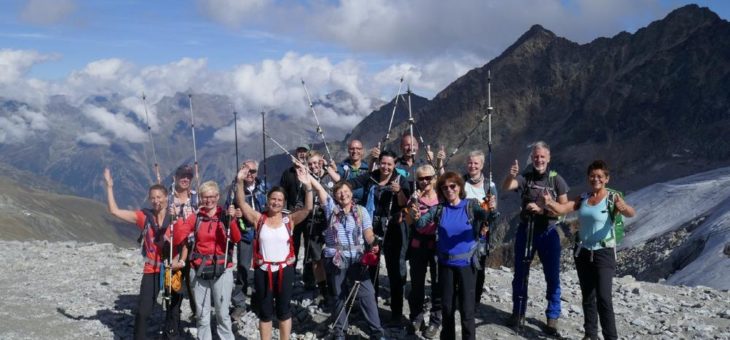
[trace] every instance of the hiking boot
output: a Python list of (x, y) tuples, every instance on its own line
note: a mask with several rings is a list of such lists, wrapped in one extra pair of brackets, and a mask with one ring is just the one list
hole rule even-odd
[(427, 339), (432, 339), (437, 338), (440, 332), (440, 328), (439, 326), (434, 324), (430, 324), (422, 333), (422, 336)]
[(547, 325), (545, 329), (545, 333), (549, 335), (555, 336), (559, 336), (558, 325), (558, 319), (548, 319), (547, 321)]
[(596, 335), (586, 335), (581, 339), (584, 340), (599, 340), (598, 336)]
[(508, 320), (507, 321), (507, 325), (512, 328), (521, 327), (525, 322), (525, 315), (519, 316), (515, 314), (512, 314)]

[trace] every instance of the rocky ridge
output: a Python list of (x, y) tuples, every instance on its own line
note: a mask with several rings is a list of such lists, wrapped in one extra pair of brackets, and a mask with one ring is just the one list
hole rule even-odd
[[(137, 249), (119, 248), (110, 244), (34, 241), (30, 242), (0, 241), (0, 250), (6, 275), (0, 277), (0, 291), (4, 292), (3, 306), (0, 310), (0, 338), (27, 339), (80, 339), (103, 338), (130, 339), (133, 326), (132, 310), (136, 308), (142, 265)], [(730, 339), (730, 293), (705, 287), (670, 286), (636, 281), (631, 275), (614, 279), (614, 304), (619, 332), (623, 339)], [(527, 328), (519, 334), (504, 325), (511, 308), (511, 269), (502, 267), (498, 269), (487, 269), (487, 283), (477, 314), (477, 338), (482, 339), (497, 339), (548, 338), (539, 330), (544, 324), (543, 309), (546, 302), (541, 293), (546, 288), (540, 268), (532, 267), (530, 283), (531, 299), (528, 305)], [(325, 339), (328, 333), (325, 317), (313, 303), (311, 296), (298, 285), (295, 289), (294, 323), (295, 339)], [(582, 338), (582, 311), (577, 277), (574, 270), (567, 270), (561, 276), (563, 308), (561, 320), (562, 337), (567, 338)], [(257, 320), (249, 311), (235, 322), (237, 339), (257, 339)], [(190, 311), (186, 301), (183, 305), (183, 338), (193, 338), (196, 326), (189, 321)], [(358, 317), (352, 316), (351, 338), (364, 338), (364, 327)], [(406, 336), (404, 330), (389, 328), (387, 333), (394, 338), (419, 339), (418, 335)], [(385, 319), (389, 312), (386, 304), (380, 300), (381, 317)], [(153, 321), (148, 331), (154, 335), (158, 323)], [(157, 321), (161, 319), (159, 308), (154, 316)]]

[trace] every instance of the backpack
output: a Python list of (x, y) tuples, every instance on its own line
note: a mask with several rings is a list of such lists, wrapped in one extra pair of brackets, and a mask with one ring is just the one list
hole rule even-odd
[[(159, 226), (156, 222), (154, 212), (150, 209), (145, 208), (141, 210), (145, 218), (145, 222), (144, 227), (140, 234), (138, 241), (140, 244), (140, 252), (144, 259), (145, 263), (149, 263), (153, 266), (158, 267), (162, 265), (162, 262), (151, 261), (147, 256), (147, 252), (154, 252), (154, 249), (150, 247), (154, 244), (158, 244), (162, 240), (167, 229), (172, 223), (171, 217), (168, 214), (163, 221), (163, 225)], [(148, 233), (151, 228), (155, 231), (154, 239), (148, 239)], [(165, 259), (168, 252), (160, 251), (160, 257), (161, 261)]]
[[(609, 247), (613, 246), (614, 248), (622, 242), (625, 234), (623, 216), (616, 211), (615, 204), (617, 197), (624, 197), (623, 193), (617, 190), (609, 188), (606, 188), (608, 192), (607, 197), (607, 212), (612, 224), (610, 235), (605, 239), (601, 241), (601, 246), (605, 247)], [(582, 194), (581, 195), (581, 202), (589, 197), (592, 193), (587, 192)], [(576, 240), (579, 240), (578, 232), (576, 232)]]
[[(207, 255), (203, 255), (195, 252), (196, 236), (202, 221), (201, 215), (196, 213), (196, 219), (194, 231), (189, 238), (189, 242), (192, 244), (189, 256), (189, 261), (193, 261), (197, 259), (201, 259), (201, 263), (196, 272), (196, 276), (204, 280), (216, 280), (225, 272), (224, 263), (219, 263), (218, 254)], [(232, 263), (232, 252), (228, 251), (228, 258), (225, 262)], [(219, 220), (219, 224), (223, 221)]]
[(289, 247), (289, 253), (284, 261), (277, 262), (265, 261), (261, 252), (259, 237), (260, 239), (261, 229), (267, 220), (268, 216), (265, 211), (260, 217), (256, 224), (255, 231), (255, 236), (252, 244), (253, 254), (253, 267), (257, 269), (265, 264), (268, 265), (267, 271), (269, 283), (268, 288), (273, 291), (273, 278), (272, 265), (279, 265), (278, 286), (278, 291), (281, 292), (283, 281), (283, 275), (282, 270), (287, 266), (294, 264), (296, 260), (294, 248), (294, 242), (292, 234), (293, 225), (288, 213), (284, 214), (282, 218), (289, 237), (288, 241)]
[[(480, 202), (475, 199), (466, 199), (467, 203), (466, 210), (468, 222), (472, 227), (473, 236), (476, 243), (472, 251), (466, 256), (472, 258), (472, 265), (476, 267), (476, 269), (481, 269), (478, 259), (474, 258), (474, 256), (478, 255), (482, 256), (479, 253), (480, 232), (482, 221), (476, 221), (476, 217), (474, 215), (474, 209), (480, 206)], [(443, 212), (443, 203), (439, 203), (434, 209), (433, 221), (439, 225)], [(436, 232), (437, 240), (438, 242), (438, 232)]]

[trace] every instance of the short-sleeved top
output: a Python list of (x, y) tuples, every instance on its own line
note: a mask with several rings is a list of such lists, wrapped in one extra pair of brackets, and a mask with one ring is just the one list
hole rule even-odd
[[(350, 213), (344, 214), (335, 204), (332, 198), (328, 196), (324, 209), (327, 220), (331, 222), (325, 230), (325, 240), (324, 257), (334, 257), (338, 244), (342, 247), (342, 256), (355, 258), (361, 254), (363, 249), (357, 249), (357, 245), (364, 246), (364, 231), (372, 228), (372, 220), (363, 206), (353, 205)], [(357, 230), (358, 226), (356, 218), (362, 218), (361, 224), (363, 230)], [(336, 214), (339, 216), (332, 216)]]
[[(551, 170), (547, 169), (543, 174), (540, 174), (531, 167), (526, 172), (517, 176), (518, 190), (521, 195), (521, 212), (520, 217), (523, 222), (527, 221), (531, 214), (526, 210), (526, 206), (532, 202), (540, 202), (544, 192), (549, 192), (556, 201), (559, 196), (567, 194), (570, 189), (564, 179), (557, 173), (550, 177)], [(543, 215), (533, 215), (533, 222), (536, 227), (545, 227), (557, 222), (557, 217), (541, 214)]]

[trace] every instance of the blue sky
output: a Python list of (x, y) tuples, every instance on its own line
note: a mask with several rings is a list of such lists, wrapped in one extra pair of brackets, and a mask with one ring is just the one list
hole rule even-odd
[[(398, 79), (403, 75), (416, 93), (431, 97), (472, 68), (481, 66), (499, 54), (534, 24), (540, 24), (559, 35), (580, 43), (586, 43), (600, 36), (612, 36), (624, 30), (631, 32), (665, 16), (668, 12), (690, 2), (674, 0), (359, 0), (308, 0), (292, 1), (268, 0), (3, 0), (0, 9), (0, 97), (17, 99), (42, 107), (49, 95), (62, 94), (79, 104), (89, 95), (118, 93), (131, 111), (139, 112), (139, 96), (145, 91), (152, 102), (175, 92), (202, 92), (229, 95), (243, 118), (255, 119), (261, 108), (301, 112), (303, 93), (299, 79), (306, 79), (313, 96), (318, 97), (337, 89), (347, 90), (355, 98), (344, 108), (356, 114), (352, 117), (341, 117), (331, 112), (324, 112), (325, 120), (352, 126), (378, 102), (372, 98), (389, 99), (398, 87)], [(730, 15), (730, 1), (698, 1), (727, 20)]]
[[(325, 57), (336, 62), (350, 57), (366, 64), (371, 71), (392, 63), (415, 61), (422, 62), (425, 58), (396, 50), (390, 52), (364, 46), (353, 46), (332, 37), (302, 32), (289, 28), (279, 30), (262, 22), (267, 20), (266, 13), (254, 14), (260, 19), (252, 19), (242, 16), (236, 24), (205, 7), (217, 7), (224, 13), (226, 6), (237, 7), (235, 3), (254, 3), (267, 1), (236, 1), (106, 0), (84, 1), (59, 0), (35, 1), (4, 0), (0, 14), (0, 48), (7, 49), (33, 50), (47, 54), (56, 54), (57, 59), (36, 65), (30, 71), (30, 75), (44, 79), (59, 79), (95, 60), (110, 58), (120, 58), (138, 65), (163, 64), (185, 58), (206, 58), (211, 69), (225, 70), (244, 63), (255, 63), (265, 59), (279, 59), (288, 51)], [(583, 32), (571, 32), (549, 27), (549, 17), (543, 25), (557, 33), (579, 41), (622, 30), (632, 31), (662, 17), (669, 10), (688, 3), (684, 1), (639, 1), (624, 4), (620, 1), (606, 1), (609, 5), (613, 2), (625, 13), (612, 14), (619, 20), (611, 27), (585, 28)], [(24, 13), (34, 1), (50, 12), (66, 3), (70, 9), (37, 20)], [(725, 19), (730, 15), (730, 2), (716, 0), (696, 2), (703, 6), (707, 6)], [(300, 1), (301, 10), (282, 15), (308, 15), (306, 8), (316, 9), (329, 3), (336, 7), (339, 1)], [(558, 1), (569, 12), (578, 17), (582, 15), (580, 1)], [(503, 49), (506, 41), (501, 41), (491, 49), (490, 55), (480, 55), (481, 59), (487, 60)], [(552, 1), (518, 1), (528, 5)], [(505, 33), (514, 38), (522, 32), (516, 31)], [(279, 14), (275, 20), (287, 20)], [(426, 58), (432, 53), (425, 51)], [(302, 23), (308, 21), (293, 19)]]

